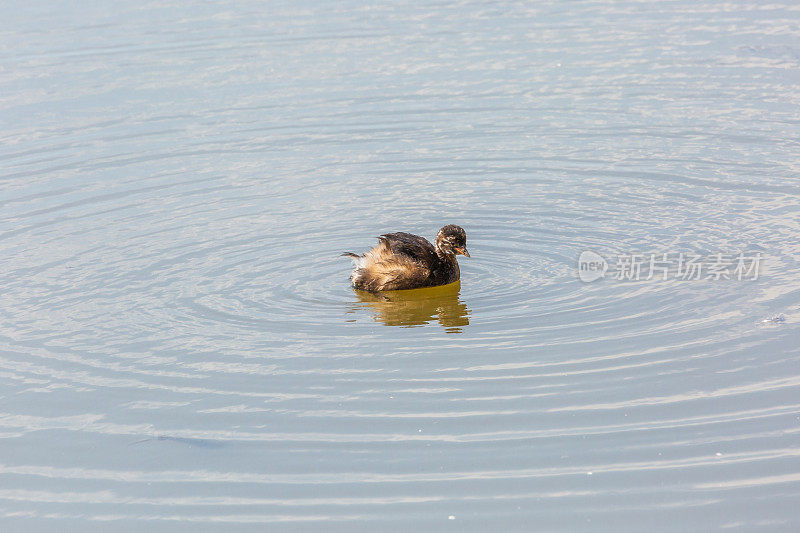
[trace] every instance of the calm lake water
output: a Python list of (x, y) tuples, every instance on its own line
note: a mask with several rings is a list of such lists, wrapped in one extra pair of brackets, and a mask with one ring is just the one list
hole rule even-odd
[[(800, 9), (795, 2), (477, 2), (273, 2), (25, 3), (0, 6), (0, 481), (0, 528), (4, 531), (618, 531), (799, 530), (800, 487)], [(447, 222), (465, 227), (472, 259), (461, 258), (461, 285), (382, 297), (350, 289), (348, 251), (365, 252), (382, 232), (407, 231), (431, 237)], [(708, 279), (716, 254), (762, 260), (756, 277)], [(609, 263), (605, 277), (588, 283), (578, 279), (578, 257), (592, 251)], [(679, 256), (701, 255), (702, 279), (680, 278)], [(670, 268), (648, 276), (650, 258), (666, 255)], [(639, 280), (624, 266), (635, 253), (645, 260)]]

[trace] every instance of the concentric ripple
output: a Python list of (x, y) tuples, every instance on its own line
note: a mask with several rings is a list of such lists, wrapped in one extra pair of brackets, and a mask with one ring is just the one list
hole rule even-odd
[[(4, 119), (0, 157), (0, 531), (133, 530), (445, 531), (798, 529), (800, 384), (797, 341), (800, 305), (796, 83), (786, 74), (798, 70), (794, 5), (664, 3), (655, 11), (625, 4), (386, 4), (186, 6), (180, 2), (70, 11), (68, 5), (31, 4), (2, 10), (9, 30), (0, 35), (0, 113)], [(418, 292), (373, 295), (349, 287), (350, 261), (342, 251), (363, 252), (387, 231), (407, 231), (431, 238), (447, 222), (466, 227), (471, 258), (460, 258), (461, 283)], [(741, 253), (764, 257), (758, 280), (616, 279), (619, 255)], [(578, 278), (578, 256), (587, 250), (609, 261), (606, 277), (585, 283)]]

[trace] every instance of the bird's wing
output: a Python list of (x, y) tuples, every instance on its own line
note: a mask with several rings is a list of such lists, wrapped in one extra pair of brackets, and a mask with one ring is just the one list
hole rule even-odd
[(389, 247), (392, 253), (406, 256), (411, 259), (424, 265), (430, 265), (435, 263), (438, 258), (434, 246), (426, 239), (420, 236), (403, 232), (396, 232), (382, 235), (378, 238)]

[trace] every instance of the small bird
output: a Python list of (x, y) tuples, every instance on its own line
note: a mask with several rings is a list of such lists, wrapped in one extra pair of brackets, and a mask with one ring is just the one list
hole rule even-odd
[(421, 288), (448, 284), (460, 280), (460, 271), (456, 255), (470, 256), (466, 248), (466, 232), (458, 225), (446, 225), (437, 233), (434, 246), (423, 237), (403, 232), (389, 233), (380, 236), (378, 245), (362, 255), (346, 252), (342, 254), (354, 259), (354, 268), (350, 280), (355, 288), (373, 292)]

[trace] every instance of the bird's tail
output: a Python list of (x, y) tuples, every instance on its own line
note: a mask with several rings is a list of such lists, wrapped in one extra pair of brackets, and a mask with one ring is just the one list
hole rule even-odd
[(356, 259), (360, 258), (361, 256), (351, 252), (344, 252), (340, 255), (350, 257)]

